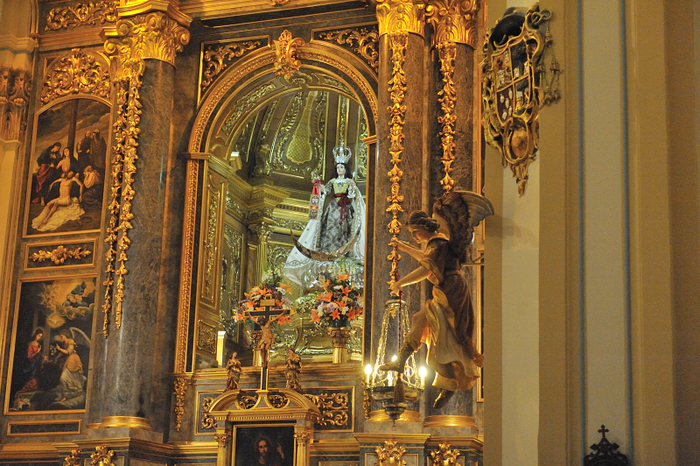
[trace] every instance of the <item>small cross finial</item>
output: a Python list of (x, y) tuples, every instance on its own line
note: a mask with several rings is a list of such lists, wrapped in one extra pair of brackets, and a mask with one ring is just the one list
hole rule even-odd
[(605, 438), (605, 434), (610, 431), (604, 426), (606, 425), (601, 425), (601, 429), (598, 430), (599, 433), (601, 433), (603, 438)]

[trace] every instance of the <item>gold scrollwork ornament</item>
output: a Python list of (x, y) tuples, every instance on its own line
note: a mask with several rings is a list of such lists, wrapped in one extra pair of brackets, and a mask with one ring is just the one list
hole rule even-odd
[(79, 247), (73, 249), (69, 249), (61, 245), (50, 251), (48, 250), (40, 250), (30, 256), (30, 259), (35, 262), (43, 262), (49, 260), (51, 261), (56, 265), (64, 264), (67, 259), (82, 259), (92, 254), (92, 251)]
[(484, 59), (482, 63), (482, 86), (483, 128), (486, 142), (500, 150), (504, 167), (509, 165), (518, 184), (518, 193), (522, 196), (525, 191), (530, 163), (535, 160), (539, 143), (538, 122), (539, 109), (542, 105), (542, 80), (539, 71), (545, 43), (544, 36), (539, 26), (551, 18), (551, 12), (547, 10), (539, 11), (539, 4), (535, 4), (525, 12), (521, 9), (514, 11), (500, 20), (493, 29), (487, 32), (484, 45)]
[(276, 51), (275, 74), (283, 76), (286, 79), (290, 79), (292, 75), (299, 71), (301, 64), (297, 56), (297, 48), (305, 46), (305, 41), (300, 38), (293, 38), (292, 34), (289, 30), (284, 30), (278, 40), (274, 41)]
[(432, 42), (433, 46), (438, 44), (447, 42), (467, 44), (474, 48), (476, 45), (476, 25), (477, 15), (479, 8), (479, 0), (427, 0), (425, 8), (425, 12), (426, 22), (433, 27), (434, 33), (432, 37)]
[(176, 400), (174, 409), (175, 415), (175, 427), (177, 432), (181, 431), (182, 421), (185, 410), (184, 405), (185, 395), (187, 388), (187, 380), (183, 378), (176, 378), (174, 381), (174, 392)]
[(58, 98), (72, 94), (87, 94), (94, 95), (108, 99), (110, 91), (110, 70), (106, 59), (98, 54), (83, 51), (75, 47), (71, 52), (51, 63), (47, 71), (40, 98), (43, 105)]
[(63, 6), (54, 8), (50, 10), (46, 20), (45, 31), (55, 31), (61, 29), (75, 28), (81, 26), (90, 26), (107, 22), (116, 22), (118, 18), (117, 7), (119, 4), (119, 0), (107, 0), (103, 1), (84, 3), (79, 3), (73, 6)]
[(62, 466), (80, 466), (81, 460), (82, 449), (76, 449), (71, 451), (71, 453), (66, 457), (64, 459)]
[(378, 73), (379, 64), (378, 41), (378, 29), (375, 25), (361, 28), (349, 28), (345, 29), (319, 32), (317, 38), (327, 41), (334, 41), (338, 44), (352, 47), (353, 52), (363, 58), (374, 71)]

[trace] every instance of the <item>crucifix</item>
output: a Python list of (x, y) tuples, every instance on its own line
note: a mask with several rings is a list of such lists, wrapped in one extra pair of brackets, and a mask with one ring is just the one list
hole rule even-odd
[(245, 311), (246, 316), (248, 317), (261, 327), (261, 336), (256, 347), (260, 351), (261, 359), (261, 375), (260, 390), (267, 390), (268, 372), (269, 352), (274, 342), (275, 336), (271, 330), (271, 324), (276, 321), (287, 313), (290, 309), (272, 309), (276, 305), (276, 301), (270, 293), (261, 299), (259, 303), (263, 309), (259, 310)]

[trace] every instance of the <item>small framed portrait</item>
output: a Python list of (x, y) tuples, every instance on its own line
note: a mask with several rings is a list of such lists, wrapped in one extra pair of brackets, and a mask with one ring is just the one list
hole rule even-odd
[(235, 426), (233, 434), (234, 443), (233, 447), (233, 466), (294, 466), (295, 451), (294, 430), (294, 425), (248, 425), (244, 426)]

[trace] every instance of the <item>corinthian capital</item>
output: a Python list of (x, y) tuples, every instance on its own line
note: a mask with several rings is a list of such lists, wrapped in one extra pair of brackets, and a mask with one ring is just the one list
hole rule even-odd
[(176, 54), (189, 42), (190, 34), (187, 28), (191, 20), (173, 8), (171, 2), (159, 2), (152, 1), (131, 1), (118, 9), (120, 18), (114, 26), (106, 27), (103, 31), (103, 39), (105, 39), (105, 49), (108, 54), (117, 56), (117, 78), (121, 77), (124, 73), (128, 73), (134, 62), (140, 62), (145, 59), (155, 59), (167, 62), (174, 66)]
[(387, 33), (406, 32), (414, 33), (423, 36), (424, 32), (424, 5), (422, 1), (416, 0), (376, 0), (376, 13), (379, 26), (379, 34), (382, 35)]
[(456, 43), (461, 43), (469, 45), (473, 48), (476, 46), (476, 26), (477, 14), (479, 7), (479, 0), (426, 0), (425, 13), (427, 23), (430, 24), (435, 32), (432, 39), (432, 45), (435, 46), (439, 44), (451, 42)]

